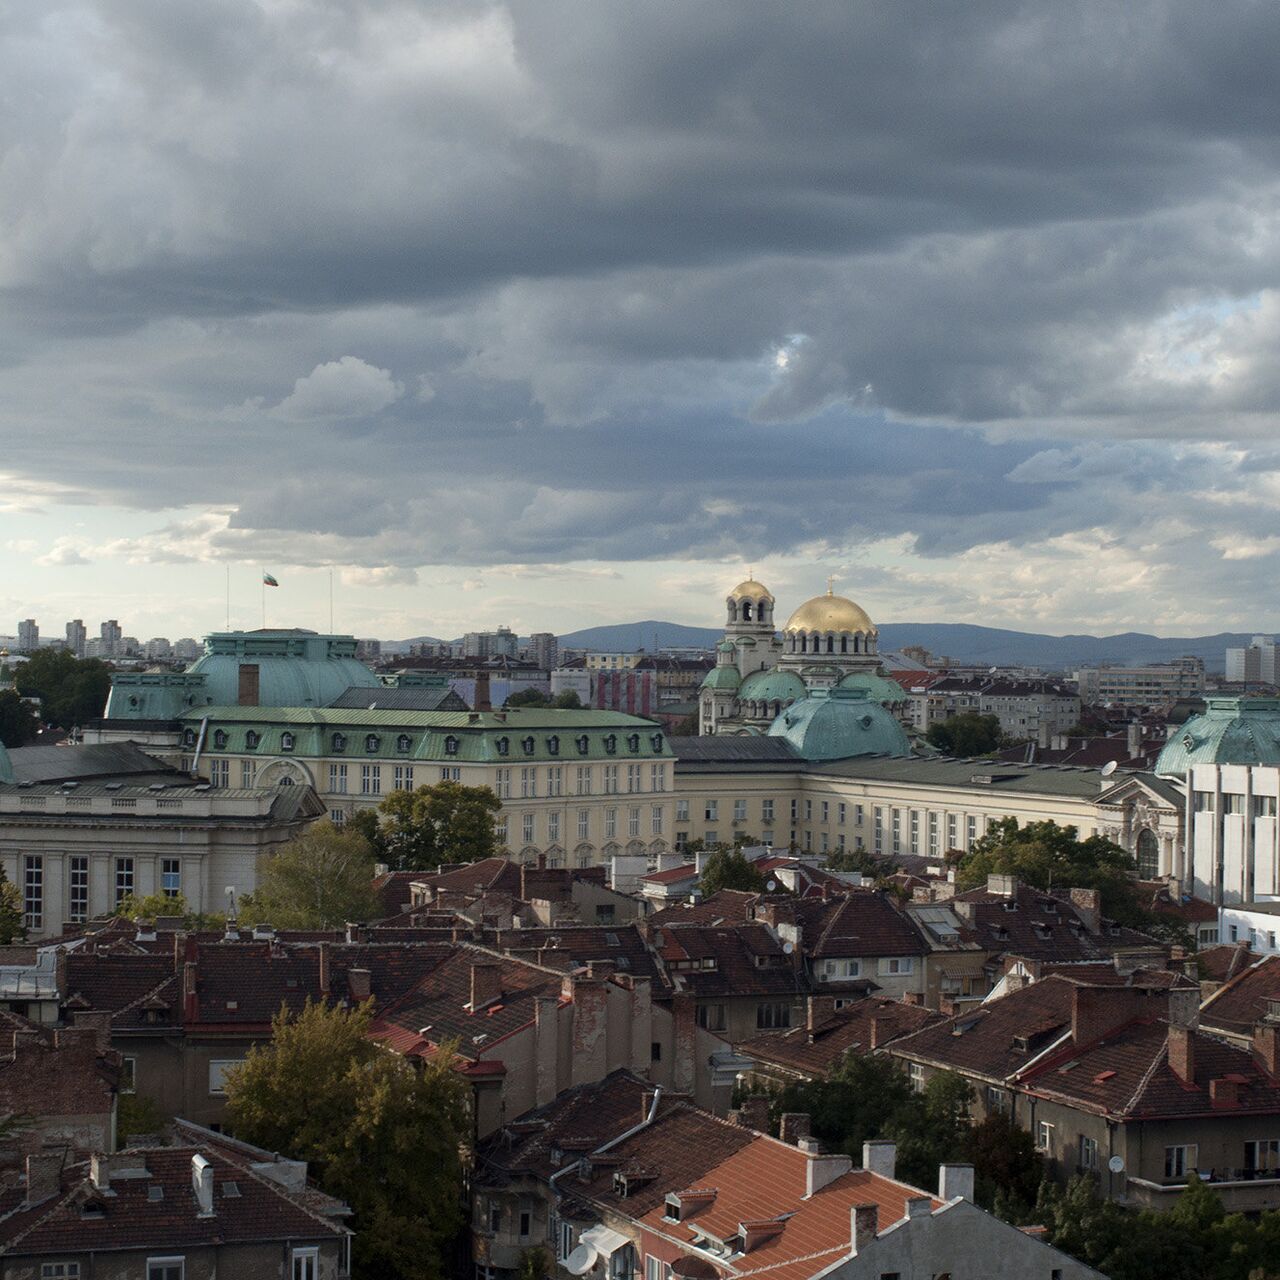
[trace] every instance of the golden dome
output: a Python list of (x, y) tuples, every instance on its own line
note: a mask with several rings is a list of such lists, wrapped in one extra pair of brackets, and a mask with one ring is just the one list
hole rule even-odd
[(773, 604), (775, 599), (764, 585), (752, 579), (748, 579), (736, 586), (730, 594), (730, 598), (737, 599), (744, 599), (765, 600)]
[(849, 633), (877, 634), (874, 624), (863, 609), (845, 597), (833, 595), (829, 589), (825, 595), (814, 597), (797, 608), (786, 623), (785, 632)]

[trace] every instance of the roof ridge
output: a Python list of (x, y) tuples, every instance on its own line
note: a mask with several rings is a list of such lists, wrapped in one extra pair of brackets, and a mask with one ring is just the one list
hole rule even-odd
[(145, 991), (134, 1000), (114, 1012), (114, 1017), (132, 1010), (156, 994), (167, 985), (177, 980), (177, 974), (170, 971), (159, 983)]
[(1158, 1052), (1154, 1055), (1151, 1063), (1138, 1082), (1132, 1095), (1120, 1109), (1119, 1113), (1126, 1116), (1133, 1112), (1162, 1062), (1167, 1061), (1168, 1057), (1168, 1043), (1167, 1036)]
[[(43, 1225), (57, 1212), (73, 1201), (84, 1189), (88, 1175), (87, 1170), (73, 1186), (64, 1192), (60, 1191), (49, 1198), (48, 1209), (34, 1216), (31, 1221), (4, 1244), (3, 1252), (10, 1252), (13, 1246), (24, 1239), (39, 1227)], [(6, 1218), (21, 1211), (21, 1206), (17, 1206)], [(59, 1174), (59, 1179), (69, 1166), (64, 1165)]]

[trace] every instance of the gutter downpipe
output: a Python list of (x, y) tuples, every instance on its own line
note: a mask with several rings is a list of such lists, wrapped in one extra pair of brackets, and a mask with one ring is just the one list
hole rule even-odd
[(198, 765), (206, 738), (209, 720), (207, 716), (202, 718), (194, 756), (193, 758), (191, 772), (194, 775), (198, 773)]

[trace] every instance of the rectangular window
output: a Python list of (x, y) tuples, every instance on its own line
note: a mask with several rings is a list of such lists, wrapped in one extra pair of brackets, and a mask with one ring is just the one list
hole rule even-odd
[(773, 1029), (784, 1029), (790, 1027), (790, 1018), (791, 1008), (788, 1003), (779, 1002), (761, 1003), (757, 1008), (757, 1028), (766, 1030)]
[(948, 814), (946, 818), (946, 837), (948, 848), (955, 848), (957, 837), (957, 818), (955, 814)]
[(319, 1275), (318, 1262), (318, 1248), (313, 1246), (308, 1248), (296, 1248), (291, 1251), (291, 1280), (318, 1280)]
[(663, 764), (653, 764), (650, 769), (651, 783), (651, 790), (654, 792), (662, 792), (666, 790), (666, 766)]
[(341, 827), (346, 824), (347, 815), (345, 809), (332, 809), (329, 814), (330, 821), (336, 827)]
[(698, 1026), (711, 1031), (723, 1031), (726, 1027), (726, 1007), (722, 1002), (712, 1004), (699, 1004), (696, 1013), (696, 1020)]
[(381, 774), (380, 765), (363, 764), (361, 768), (361, 793), (365, 795), (374, 795), (381, 794)]
[(914, 968), (914, 957), (886, 957), (879, 960), (879, 974), (884, 975), (896, 975), (900, 976), (913, 974)]
[(24, 857), (23, 870), (23, 898), (24, 918), (27, 928), (41, 930), (43, 915), (43, 858), (39, 855), (28, 855)]
[(811, 799), (806, 799), (804, 802), (804, 816), (806, 821), (811, 821), (813, 817), (813, 803)]
[(230, 784), (230, 760), (212, 760), (211, 765), (210, 781), (212, 786), (219, 788), (228, 788)]
[(767, 846), (772, 846), (774, 841), (774, 833), (772, 828), (766, 828), (761, 831), (761, 843)]
[(718, 842), (718, 831), (714, 829), (706, 829), (704, 837), (706, 847), (714, 847)]
[(1170, 1146), (1165, 1148), (1165, 1177), (1171, 1179), (1185, 1179), (1189, 1171), (1197, 1166), (1198, 1148), (1195, 1144)]
[(225, 1077), (228, 1072), (242, 1064), (243, 1059), (225, 1060), (215, 1060), (209, 1062), (208, 1073), (209, 1091), (210, 1095), (221, 1096), (225, 1095)]
[(690, 807), (688, 799), (677, 799), (676, 804), (676, 822), (685, 822), (689, 821), (690, 813)]
[(185, 1261), (183, 1257), (170, 1256), (172, 1257), (151, 1258), (147, 1260), (146, 1280), (183, 1280), (185, 1272)]
[(829, 852), (829, 834), (825, 831), (821, 833), (820, 840), (820, 852), (824, 853), (824, 854)]
[(968, 816), (966, 820), (966, 849), (971, 850), (973, 845), (977, 838), (977, 820), (975, 816)]
[(799, 805), (799, 801), (793, 798), (790, 802), (790, 812), (791, 822), (794, 823), (798, 820)]
[(328, 771), (329, 775), (329, 792), (337, 794), (345, 794), (347, 790), (347, 765), (330, 763)]
[(84, 855), (73, 855), (69, 860), (69, 913), (71, 922), (84, 922), (88, 917), (89, 891), (89, 857)]
[(161, 885), (163, 896), (170, 898), (176, 898), (182, 893), (181, 874), (181, 863), (179, 859), (173, 858), (163, 858), (161, 862)]
[(1277, 796), (1262, 796), (1254, 795), (1253, 800), (1253, 817), (1277, 817)]
[(577, 836), (578, 840), (583, 841), (587, 840), (589, 836), (589, 821), (590, 811), (587, 809), (579, 809), (577, 812)]
[(496, 842), (500, 848), (505, 848), (508, 837), (508, 823), (505, 815), (500, 815), (495, 820), (495, 838)]
[(1280, 1138), (1248, 1141), (1244, 1144), (1245, 1162), (1245, 1170), (1255, 1174), (1261, 1172), (1274, 1173), (1280, 1169)]
[(873, 818), (873, 846), (874, 852), (879, 853), (883, 852), (884, 827), (883, 822), (883, 809), (879, 807), (874, 807)]
[(900, 852), (901, 838), (901, 811), (897, 809), (892, 809), (891, 826), (892, 837), (891, 846), (892, 852)]
[(560, 820), (561, 816), (559, 811), (552, 811), (547, 814), (548, 820), (548, 839), (550, 843), (558, 843), (560, 839)]
[(1214, 809), (1214, 794), (1211, 792), (1196, 790), (1193, 794), (1193, 803), (1194, 811), (1199, 812), (1212, 812)]
[(1081, 1169), (1089, 1171), (1097, 1171), (1099, 1167), (1098, 1152), (1098, 1146), (1096, 1140), (1085, 1135), (1079, 1135), (1079, 1165)]
[(908, 1064), (908, 1075), (910, 1084), (913, 1091), (919, 1093), (923, 1093), (925, 1086), (924, 1066), (921, 1064), (913, 1062)]
[(938, 815), (934, 812), (929, 812), (927, 819), (928, 841), (928, 849), (930, 854), (937, 854), (939, 845), (939, 830)]
[(734, 799), (734, 821), (744, 821), (747, 817), (747, 799)]
[(461, 777), (460, 766), (442, 766), (440, 770), (440, 781), (460, 781)]
[(628, 814), (628, 834), (630, 838), (637, 838), (640, 834), (640, 820), (641, 810), (637, 807), (630, 807)]
[(1240, 794), (1224, 793), (1222, 798), (1223, 802), (1222, 810), (1224, 814), (1243, 814), (1244, 810), (1244, 796)]
[(656, 836), (663, 834), (663, 808), (659, 805), (653, 805), (651, 812), (651, 834)]
[(522, 767), (520, 771), (521, 790), (520, 794), (522, 798), (535, 798), (537, 794), (537, 771), (535, 767)]
[(910, 810), (910, 852), (917, 855), (919, 851), (920, 818), (919, 811)]
[(617, 812), (616, 808), (606, 808), (605, 813), (605, 828), (604, 833), (606, 839), (611, 839), (617, 836)]
[(393, 789), (398, 791), (403, 790), (410, 791), (414, 789), (414, 766), (395, 765), (393, 771)]
[(662, 1263), (660, 1259), (650, 1255), (646, 1255), (645, 1262), (645, 1280), (662, 1280)]
[(713, 799), (706, 800), (704, 811), (704, 820), (709, 822), (718, 820), (718, 801)]
[(826, 824), (829, 820), (829, 802), (824, 800), (820, 804), (820, 821)]
[(576, 770), (576, 794), (581, 795), (587, 795), (591, 793), (592, 781), (592, 770), (590, 766), (578, 766)]
[(65, 1262), (46, 1262), (41, 1264), (40, 1280), (80, 1280), (82, 1274), (79, 1261), (67, 1261)]
[(986, 1104), (989, 1112), (1006, 1115), (1011, 1111), (1011, 1096), (1006, 1090), (993, 1086), (988, 1086), (986, 1090)]
[(522, 837), (525, 844), (529, 844), (534, 841), (535, 825), (535, 814), (531, 812), (527, 812), (522, 815)]
[(548, 795), (555, 797), (561, 796), (563, 792), (563, 766), (551, 766), (548, 770)]
[(1055, 1126), (1051, 1123), (1046, 1121), (1038, 1121), (1036, 1135), (1036, 1149), (1051, 1156), (1053, 1152), (1053, 1139)]
[(115, 862), (115, 892), (114, 901), (117, 906), (126, 897), (130, 896), (134, 890), (134, 861), (132, 857), (116, 857)]
[(251, 789), (255, 786), (257, 765), (255, 761), (251, 760), (242, 760), (240, 772), (240, 786), (245, 789)]
[(632, 793), (642, 790), (642, 766), (638, 764), (628, 764), (627, 769), (627, 789), (628, 793)]
[(619, 789), (619, 773), (617, 765), (606, 765), (604, 768), (604, 790), (606, 794), (617, 794)]
[(772, 824), (774, 821), (774, 805), (775, 803), (773, 799), (766, 799), (762, 801), (762, 821), (767, 824)]
[(499, 799), (511, 799), (511, 770), (507, 768), (500, 768), (496, 770), (495, 789)]
[(838, 823), (842, 825), (846, 823), (847, 809), (847, 805), (842, 802), (838, 804), (837, 813), (837, 817)]

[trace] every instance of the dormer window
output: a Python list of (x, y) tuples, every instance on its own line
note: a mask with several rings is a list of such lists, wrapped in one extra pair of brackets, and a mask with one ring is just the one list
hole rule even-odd
[(260, 735), (255, 731), (251, 730), (246, 733), (245, 742), (245, 746), (247, 750), (255, 750), (258, 746), (260, 742)]
[(629, 752), (636, 753), (640, 750), (640, 736), (637, 734), (628, 735), (627, 743)]
[(499, 737), (496, 741), (496, 748), (499, 755), (504, 757), (509, 754), (510, 744), (509, 737)]
[(195, 743), (195, 734), (192, 729), (188, 728), (183, 732), (183, 745), (188, 748), (193, 747)]
[(535, 739), (531, 736), (527, 736), (521, 741), (522, 750), (525, 755), (533, 755), (535, 748)]
[(213, 738), (213, 744), (216, 749), (225, 749), (228, 740), (227, 733), (220, 729), (215, 731)]
[(281, 734), (280, 745), (281, 752), (291, 752), (294, 748), (294, 734), (287, 732)]
[(589, 738), (585, 735), (580, 735), (576, 740), (576, 746), (580, 755), (587, 755), (589, 748)]
[(663, 749), (663, 736), (660, 732), (651, 736), (651, 747), (654, 753), (660, 753)]
[(457, 755), (459, 747), (459, 741), (456, 736), (450, 735), (444, 739), (444, 750), (447, 755)]
[(371, 734), (366, 736), (365, 743), (365, 752), (371, 754), (376, 753), (380, 748), (380, 739), (377, 735)]
[(610, 755), (615, 754), (617, 749), (617, 737), (613, 734), (605, 735), (604, 742), (604, 748), (606, 753)]
[(668, 1195), (665, 1201), (663, 1219), (667, 1221), (678, 1222), (681, 1220), (681, 1203), (679, 1197), (674, 1195)]
[(400, 734), (396, 740), (396, 749), (398, 753), (404, 754), (409, 752), (411, 748), (411, 737), (407, 734)]
[(331, 739), (331, 748), (334, 753), (341, 753), (345, 751), (347, 745), (345, 735), (338, 733), (334, 733)]
[(553, 735), (548, 738), (546, 743), (548, 752), (553, 756), (559, 754), (560, 745), (560, 741), (557, 735)]

